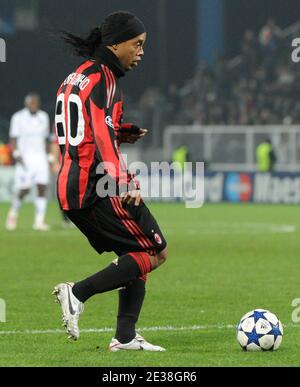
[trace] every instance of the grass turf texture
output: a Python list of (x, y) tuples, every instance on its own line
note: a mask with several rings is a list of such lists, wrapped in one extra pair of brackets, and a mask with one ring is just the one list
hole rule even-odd
[[(180, 204), (149, 204), (150, 209), (156, 217), (167, 239), (169, 248), (169, 258), (166, 264), (149, 276), (146, 299), (138, 326), (142, 328), (163, 327), (159, 330), (140, 331), (148, 341), (168, 348), (165, 353), (129, 352), (108, 353), (107, 348), (114, 331), (93, 332), (85, 331), (91, 328), (99, 329), (114, 328), (117, 306), (117, 295), (115, 291), (95, 296), (86, 303), (85, 311), (80, 320), (80, 328), (84, 330), (78, 343), (68, 341), (64, 332), (52, 332), (56, 329), (62, 330), (60, 309), (51, 296), (53, 286), (62, 281), (77, 281), (103, 268), (114, 258), (113, 254), (97, 255), (77, 229), (63, 229), (56, 203), (49, 203), (48, 220), (52, 227), (50, 232), (32, 232), (33, 207), (28, 203), (21, 209), (19, 226), (16, 232), (7, 232), (3, 226), (8, 205), (0, 204), (1, 223), (0, 230), (0, 297), (6, 301), (6, 322), (0, 322), (0, 366), (186, 366), (300, 366), (299, 345), (300, 324), (292, 322), (292, 300), (300, 296), (299, 273), (300, 227), (299, 208), (294, 206), (240, 205), (207, 205), (199, 209), (186, 209)], [(276, 313), (286, 327), (281, 347), (277, 352), (244, 353), (236, 342), (235, 327), (242, 315), (255, 308), (266, 308)], [(174, 328), (187, 327), (180, 330), (163, 328), (168, 326)]]

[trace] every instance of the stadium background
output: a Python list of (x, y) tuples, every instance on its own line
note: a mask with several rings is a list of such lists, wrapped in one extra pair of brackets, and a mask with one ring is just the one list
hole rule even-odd
[[(173, 148), (187, 142), (193, 161), (207, 161), (206, 180), (206, 200), (213, 203), (254, 201), (267, 204), (210, 204), (199, 209), (187, 210), (181, 203), (154, 203), (151, 208), (165, 231), (172, 254), (168, 266), (154, 274), (149, 282), (149, 294), (140, 323), (149, 338), (168, 347), (168, 357), (128, 354), (114, 359), (103, 351), (104, 343), (110, 339), (115, 306), (113, 295), (103, 295), (101, 306), (94, 299), (82, 319), (83, 336), (77, 347), (67, 344), (62, 332), (57, 329), (58, 313), (49, 296), (52, 285), (66, 277), (76, 279), (99, 268), (99, 259), (76, 230), (63, 230), (56, 202), (50, 202), (48, 218), (53, 230), (42, 235), (31, 230), (32, 208), (28, 202), (21, 211), (19, 229), (14, 233), (5, 232), (4, 225), (8, 204), (0, 202), (0, 277), (0, 297), (7, 303), (6, 322), (0, 321), (0, 338), (2, 343), (0, 366), (73, 365), (146, 366), (255, 365), (299, 365), (297, 320), (291, 318), (291, 304), (299, 294), (299, 216), (296, 204), (300, 202), (299, 186), (300, 138), (298, 127), (300, 120), (300, 65), (291, 61), (292, 39), (300, 36), (300, 3), (296, 0), (190, 0), (118, 1), (88, 1), (0, 0), (0, 37), (6, 41), (7, 61), (0, 64), (0, 142), (7, 143), (10, 116), (23, 106), (24, 95), (31, 90), (42, 94), (42, 107), (53, 118), (56, 91), (60, 83), (79, 61), (71, 56), (51, 34), (60, 29), (84, 34), (108, 13), (120, 9), (132, 11), (142, 18), (149, 31), (143, 64), (123, 81), (126, 96), (127, 118), (149, 128), (149, 136), (134, 148), (124, 148), (130, 158), (150, 162), (170, 159)], [(234, 326), (244, 313), (256, 307), (265, 307), (277, 313), (285, 325), (286, 336), (278, 353), (245, 356), (236, 345)], [(258, 142), (267, 135), (274, 140), (279, 161), (272, 175), (257, 175), (253, 150)], [(11, 196), (11, 166), (1, 166), (0, 171), (0, 198), (6, 202)], [(205, 140), (212, 141), (212, 151), (206, 160)], [(95, 340), (101, 341), (100, 354), (90, 349), (95, 347)], [(230, 126), (238, 127), (240, 137), (227, 130)], [(171, 143), (164, 143), (168, 126), (174, 126), (169, 130)], [(211, 131), (212, 139), (206, 140), (202, 130)], [(190, 125), (197, 127), (196, 133), (189, 137)], [(267, 29), (269, 19), (275, 20), (271, 31)], [(113, 256), (106, 255), (100, 263), (109, 262)], [(223, 133), (213, 137), (220, 126)], [(252, 137), (252, 149), (247, 141)]]
[[(277, 176), (275, 181), (287, 180), (287, 191), (276, 202), (298, 203), (299, 199), (295, 190), (298, 184), (298, 175), (300, 132), (297, 126), (300, 120), (300, 103), (297, 97), (300, 86), (300, 73), (298, 64), (291, 61), (292, 39), (297, 36), (300, 26), (297, 16), (300, 6), (296, 0), (289, 0), (289, 8), (282, 0), (255, 1), (221, 0), (181, 1), (161, 0), (151, 2), (145, 7), (143, 2), (131, 1), (126, 2), (127, 9), (135, 11), (144, 20), (149, 32), (143, 64), (134, 74), (130, 73), (123, 81), (126, 94), (125, 119), (151, 129), (147, 137), (133, 148), (123, 148), (130, 161), (141, 160), (148, 164), (152, 161), (171, 160), (173, 150), (184, 142), (189, 148), (190, 161), (206, 161), (206, 172), (227, 171), (255, 171), (255, 148), (264, 137), (271, 137), (278, 157), (276, 171), (293, 173)], [(120, 1), (99, 2), (91, 0), (84, 6), (82, 2), (10, 1), (1, 0), (0, 32), (6, 43), (7, 62), (1, 64), (0, 141), (4, 144), (8, 142), (8, 128), (11, 115), (23, 105), (24, 95), (30, 91), (35, 91), (41, 94), (43, 106), (53, 121), (55, 93), (61, 81), (78, 63), (78, 58), (67, 54), (62, 44), (53, 36), (57, 30), (63, 29), (82, 34), (86, 34), (90, 27), (98, 24), (102, 16), (125, 5)], [(250, 187), (239, 184), (234, 186), (240, 193), (233, 193), (230, 197), (242, 196), (258, 202), (267, 200), (256, 199), (256, 180), (249, 174)], [(12, 172), (2, 168), (2, 192), (0, 199), (6, 200), (12, 190)], [(226, 182), (233, 179), (223, 175), (222, 200), (228, 199)], [(195, 136), (188, 133), (187, 125), (197, 125), (199, 130)], [(210, 133), (210, 142), (206, 144), (202, 129), (207, 126)], [(177, 125), (177, 132), (167, 137), (167, 128), (171, 125)], [(229, 124), (239, 129), (239, 134), (227, 133)], [(212, 130), (219, 126), (224, 129), (221, 135)], [(250, 143), (246, 133), (251, 133), (256, 130)], [(269, 37), (268, 24), (271, 18), (273, 22)], [(274, 186), (273, 182), (268, 180), (263, 186)], [(2, 154), (9, 151), (2, 144)], [(241, 194), (244, 190), (250, 190), (247, 196)], [(238, 176), (236, 181), (242, 181), (244, 176)], [(5, 155), (0, 158), (5, 164)], [(49, 191), (54, 197), (54, 188)], [(215, 177), (208, 173), (208, 179)]]

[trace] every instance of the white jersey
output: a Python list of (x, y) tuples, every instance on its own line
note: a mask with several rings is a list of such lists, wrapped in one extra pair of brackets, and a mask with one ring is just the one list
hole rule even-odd
[(25, 165), (32, 165), (40, 163), (43, 164), (47, 164), (46, 141), (49, 135), (49, 117), (46, 112), (39, 110), (34, 114), (30, 113), (29, 109), (25, 108), (13, 114), (11, 121), (10, 130), (9, 134), (11, 138), (15, 138), (17, 141), (17, 148)]

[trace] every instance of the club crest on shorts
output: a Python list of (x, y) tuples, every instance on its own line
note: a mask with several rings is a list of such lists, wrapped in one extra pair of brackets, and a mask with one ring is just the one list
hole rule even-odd
[(163, 243), (162, 242), (162, 240), (159, 234), (157, 233), (155, 233), (154, 236), (155, 241), (159, 244)]

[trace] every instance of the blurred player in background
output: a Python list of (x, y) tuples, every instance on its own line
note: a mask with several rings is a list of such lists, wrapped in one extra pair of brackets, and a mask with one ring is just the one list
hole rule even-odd
[(49, 179), (49, 164), (47, 152), (47, 141), (49, 134), (49, 119), (48, 114), (40, 109), (40, 98), (38, 94), (30, 93), (25, 98), (25, 107), (12, 116), (9, 135), (12, 149), (12, 154), (16, 165), (15, 170), (15, 192), (7, 218), (6, 225), (6, 230), (15, 230), (17, 226), (18, 214), (23, 200), (33, 186), (37, 186), (37, 194), (35, 198), (35, 216), (33, 229), (43, 231), (49, 230), (49, 226), (45, 223), (45, 219), (47, 204), (46, 192)]
[[(123, 107), (123, 96), (118, 84), (119, 78), (139, 64), (144, 53), (143, 48), (146, 38), (145, 28), (142, 22), (132, 14), (120, 11), (108, 16), (99, 27), (93, 29), (87, 37), (83, 38), (67, 33), (63, 35), (65, 41), (72, 45), (76, 54), (88, 58), (77, 69), (65, 79), (58, 91), (56, 110), (56, 127), (63, 158), (58, 178), (58, 198), (61, 206), (71, 220), (87, 238), (94, 249), (100, 254), (106, 251), (114, 251), (118, 257), (108, 267), (77, 283), (61, 283), (55, 287), (54, 292), (62, 308), (63, 320), (70, 338), (76, 340), (79, 336), (78, 320), (83, 310), (83, 303), (94, 295), (116, 289), (120, 289), (116, 333), (109, 346), (109, 351), (131, 350), (164, 351), (162, 347), (150, 344), (134, 330), (144, 301), (146, 275), (165, 262), (167, 255), (166, 242), (154, 218), (142, 200), (140, 192), (132, 176), (127, 171), (119, 149), (119, 144), (123, 142), (133, 143), (145, 135), (147, 131), (132, 124), (122, 124)], [(116, 194), (99, 195), (98, 185), (100, 178), (106, 180), (109, 186), (117, 188)], [(103, 169), (97, 169), (102, 161)]]
[(274, 169), (275, 164), (277, 159), (271, 140), (267, 138), (259, 144), (256, 149), (256, 155), (258, 171), (261, 172), (272, 172)]
[(181, 171), (182, 171), (186, 168), (186, 164), (189, 160), (189, 155), (188, 148), (187, 146), (182, 144), (175, 149), (172, 154), (172, 162), (176, 163), (176, 168), (177, 168)]

